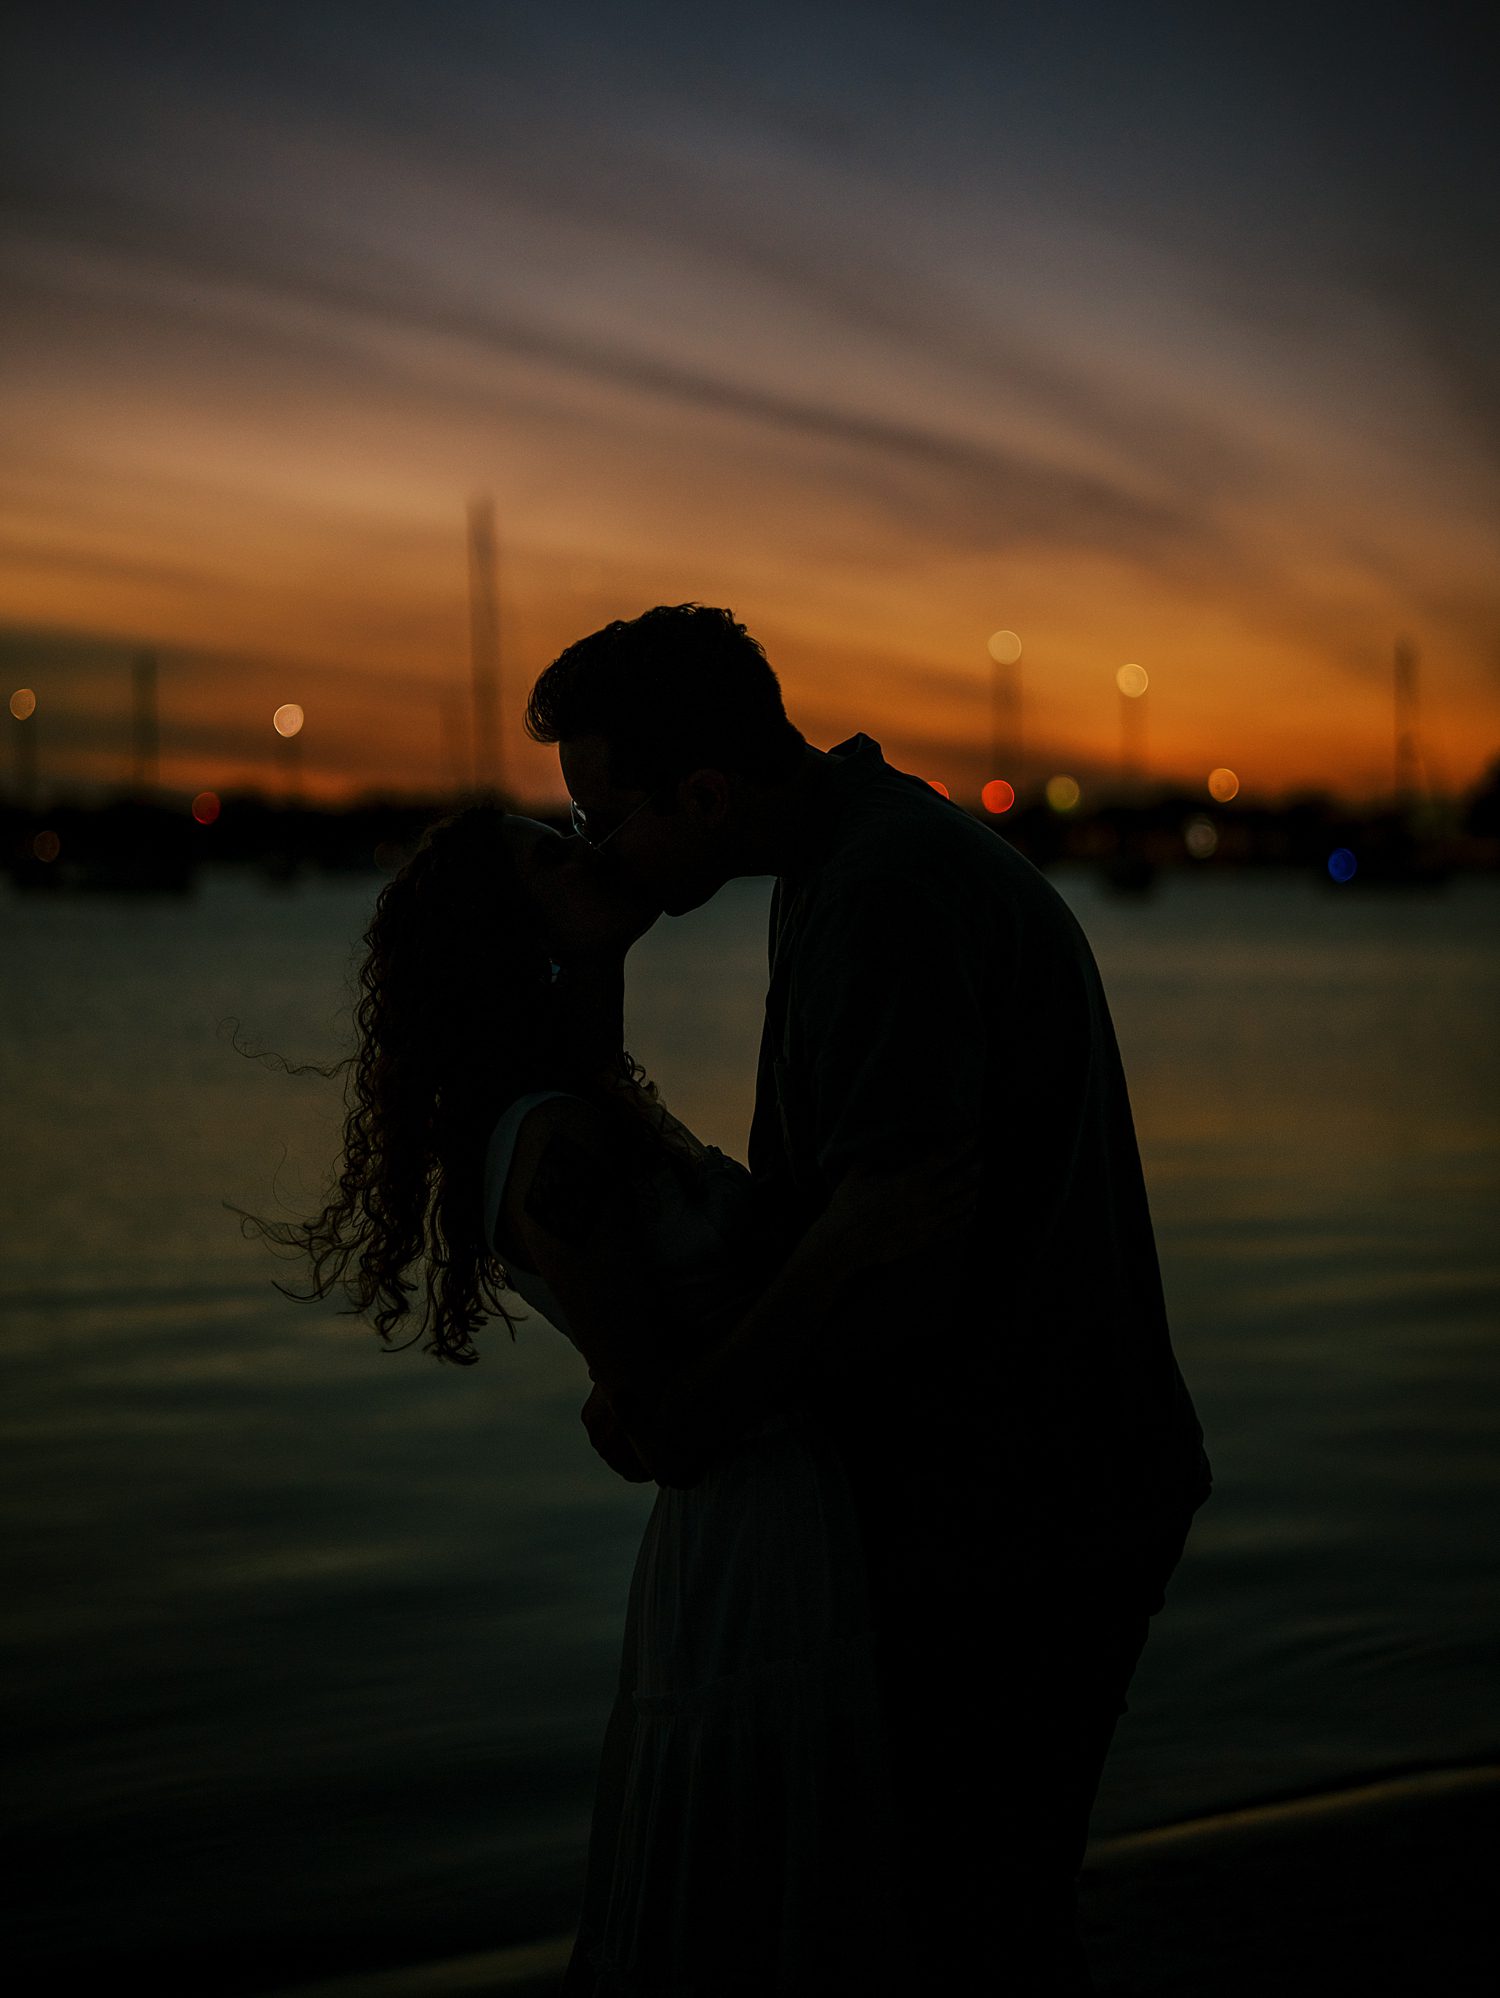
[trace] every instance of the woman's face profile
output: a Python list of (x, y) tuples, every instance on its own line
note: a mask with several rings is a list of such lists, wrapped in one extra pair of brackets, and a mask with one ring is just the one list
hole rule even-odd
[(560, 962), (570, 957), (625, 949), (654, 924), (661, 912), (660, 904), (641, 900), (623, 887), (610, 869), (601, 867), (597, 853), (576, 835), (564, 835), (541, 822), (513, 815), (506, 820), (505, 835), (512, 847), (519, 884), (541, 916), (548, 945)]

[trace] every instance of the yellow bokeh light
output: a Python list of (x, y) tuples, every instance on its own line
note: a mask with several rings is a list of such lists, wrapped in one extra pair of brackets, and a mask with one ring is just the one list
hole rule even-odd
[(273, 726), (280, 735), (290, 738), (298, 734), (304, 725), (304, 710), (296, 703), (287, 703), (277, 708), (273, 716)]
[(1220, 803), (1227, 803), (1236, 796), (1240, 787), (1239, 779), (1234, 771), (1225, 767), (1214, 768), (1207, 778), (1207, 788), (1211, 796)]
[(1077, 781), (1069, 775), (1059, 774), (1048, 779), (1045, 788), (1045, 794), (1049, 805), (1055, 812), (1064, 813), (1072, 811), (1077, 805), (1081, 796), (1081, 790)]
[(34, 691), (28, 688), (17, 689), (11, 696), (9, 704), (11, 715), (18, 720), (28, 719), (34, 712), (38, 703)]
[(993, 633), (987, 643), (989, 653), (996, 662), (1003, 665), (1015, 663), (1021, 655), (1022, 645), (1017, 633), (1004, 628)]
[(1144, 668), (1135, 663), (1128, 663), (1119, 668), (1115, 676), (1117, 685), (1121, 693), (1130, 698), (1138, 698), (1144, 695), (1149, 685), (1149, 678)]

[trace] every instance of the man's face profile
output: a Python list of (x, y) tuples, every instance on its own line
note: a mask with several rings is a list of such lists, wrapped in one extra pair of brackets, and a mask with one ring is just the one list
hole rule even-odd
[(714, 841), (703, 825), (699, 784), (692, 792), (693, 801), (685, 809), (680, 785), (678, 805), (669, 810), (648, 799), (647, 791), (615, 785), (606, 738), (591, 734), (558, 743), (559, 762), (571, 799), (583, 814), (587, 836), (599, 849), (599, 868), (618, 881), (623, 892), (655, 902), (669, 915), (680, 915), (703, 904), (722, 884), (726, 871), (715, 866)]

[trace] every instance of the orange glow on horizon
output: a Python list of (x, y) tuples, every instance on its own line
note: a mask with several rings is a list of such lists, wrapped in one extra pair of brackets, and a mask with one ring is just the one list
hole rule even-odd
[[(90, 576), (79, 593), (53, 568), (14, 557), (7, 574), (15, 674), (46, 710), (45, 782), (108, 788), (126, 781), (130, 726), (129, 647), (88, 634), (124, 630), (148, 637), (160, 656), (161, 783), (187, 791), (275, 790), (283, 775), (267, 713), (316, 703), (317, 729), (295, 737), (305, 796), (330, 803), (375, 791), (440, 796), (463, 787), (470, 695), (462, 504), (437, 495), (396, 536), (400, 556), (378, 562), (351, 521), (303, 509), (304, 541), (322, 552), (314, 592), (282, 526), (234, 541), (245, 506), (161, 521), (180, 531), (185, 559), (204, 573), (204, 587), (171, 584), (158, 573), (168, 551), (140, 537), (138, 581), (124, 561)], [(525, 738), (520, 717), (533, 679), (574, 638), (657, 603), (696, 600), (728, 605), (767, 649), (793, 721), (820, 747), (865, 730), (903, 770), (948, 768), (950, 796), (977, 798), (993, 770), (992, 661), (974, 645), (992, 580), (984, 566), (924, 568), (872, 540), (869, 570), (824, 572), (802, 549), (772, 549), (752, 577), (744, 547), (767, 526), (735, 503), (689, 554), (659, 560), (582, 511), (512, 544), (501, 529), (501, 764), (504, 787), (522, 802), (561, 802), (556, 752)], [(1256, 789), (1267, 800), (1304, 788), (1378, 799), (1391, 787), (1389, 616), (1337, 649), (1317, 622), (1269, 610), (1258, 624), (1225, 601), (1179, 593), (1147, 574), (1088, 564), (1040, 546), (1027, 560), (1024, 727), (1028, 766), (1108, 778), (1118, 764), (1119, 700), (1100, 702), (1100, 657), (1117, 628), (1150, 635), (1153, 680), (1170, 682), (1171, 698), (1152, 702), (1152, 781), (1198, 789), (1220, 756), (1276, 777)], [(1500, 712), (1479, 670), (1434, 649), (1423, 652), (1422, 756), (1437, 789), (1467, 789), (1500, 748)], [(303, 701), (282, 699), (290, 677)], [(605, 544), (584, 563), (593, 533)]]

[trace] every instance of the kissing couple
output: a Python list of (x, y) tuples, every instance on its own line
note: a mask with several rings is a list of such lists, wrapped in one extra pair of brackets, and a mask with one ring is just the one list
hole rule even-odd
[[(857, 733), (825, 753), (792, 725), (764, 650), (727, 611), (688, 603), (617, 621), (569, 646), (536, 680), (525, 715), (529, 735), (556, 748), (573, 809), (571, 835), (480, 802), (443, 819), (380, 894), (366, 938), (342, 1163), (324, 1215), (279, 1234), (311, 1256), (317, 1295), (339, 1283), (384, 1338), (411, 1329), (437, 1358), (472, 1365), (475, 1335), (519, 1296), (574, 1343), (593, 1382), (582, 1416), (591, 1445), (622, 1478), (659, 1486), (632, 1575), (618, 1692), (603, 1744), (569, 1998), (892, 1998), (913, 1992), (1089, 1993), (1075, 1900), (1090, 1814), (1125, 1692), (1211, 1479), (1200, 1426), (1172, 1350), (1124, 1074), (1093, 954), (1063, 899), (1007, 841)], [(694, 1137), (622, 1045), (626, 956), (657, 918), (698, 909), (731, 877), (774, 875), (766, 1003), (747, 1167)]]

